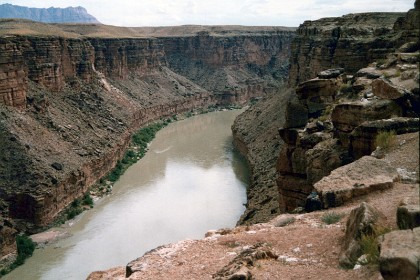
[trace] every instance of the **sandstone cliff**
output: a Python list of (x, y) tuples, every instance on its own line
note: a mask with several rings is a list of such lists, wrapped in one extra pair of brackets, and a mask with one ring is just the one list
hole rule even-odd
[[(219, 104), (243, 104), (254, 96), (260, 96), (273, 91), (281, 84), (276, 79), (285, 79), (290, 41), (293, 36), (293, 31), (265, 28), (233, 29), (219, 27), (225, 34), (210, 33), (203, 37), (202, 33), (186, 36), (181, 35), (164, 37), (162, 31), (158, 38), (147, 35), (150, 30), (138, 29), (133, 36), (124, 37), (125, 28), (120, 28), (119, 39), (105, 34), (113, 32), (119, 28), (96, 25), (83, 26), (71, 25), (48, 25), (24, 21), (6, 20), (0, 23), (8, 27), (3, 29), (0, 41), (0, 116), (1, 132), (0, 185), (2, 237), (2, 255), (10, 252), (15, 234), (20, 231), (35, 232), (52, 221), (60, 211), (85, 192), (97, 180), (109, 172), (124, 153), (133, 131), (152, 121), (191, 110)], [(84, 32), (102, 33), (97, 36), (84, 36)], [(208, 45), (214, 46), (215, 50), (209, 50)], [(189, 69), (190, 64), (195, 64), (195, 68)]]
[[(334, 126), (329, 122), (324, 122), (339, 98), (335, 94), (341, 90), (352, 92), (350, 84), (360, 93), (365, 88), (363, 81), (367, 74), (356, 73), (359, 69), (376, 60), (384, 63), (391, 53), (396, 53), (391, 60), (395, 64), (401, 52), (415, 51), (418, 47), (418, 27), (414, 23), (418, 18), (418, 12), (414, 9), (406, 13), (368, 13), (347, 15), (339, 18), (329, 18), (305, 22), (298, 28), (296, 37), (291, 45), (289, 84), (296, 91), (278, 107), (269, 106), (258, 114), (269, 116), (281, 113), (285, 117), (275, 121), (284, 129), (280, 130), (281, 141), (275, 140), (270, 131), (264, 128), (264, 120), (247, 121), (254, 112), (247, 112), (238, 118), (233, 129), (236, 141), (243, 152), (247, 154), (252, 167), (256, 167), (253, 175), (254, 181), (248, 192), (248, 209), (240, 222), (264, 222), (270, 217), (269, 212), (291, 211), (300, 206), (304, 206), (306, 198), (312, 191), (314, 183), (335, 168), (352, 161), (353, 155), (357, 158), (372, 151), (374, 135), (366, 136), (369, 127), (360, 132), (355, 132), (352, 148), (346, 146), (349, 142), (340, 131), (339, 121), (345, 119), (355, 121), (359, 119), (359, 124), (365, 120), (378, 118), (381, 110), (383, 118), (404, 115), (400, 106), (393, 106), (387, 101), (378, 102), (375, 108), (364, 109), (366, 114), (356, 111), (351, 115), (346, 115), (339, 109), (349, 105), (344, 104), (337, 107), (333, 116), (336, 116)], [(280, 186), (279, 209), (269, 202), (271, 197), (270, 186), (274, 185), (275, 168), (279, 174), (277, 181)], [(412, 96), (417, 96), (416, 87), (409, 86)], [(417, 98), (413, 97), (411, 101), (413, 106), (417, 106)], [(355, 148), (359, 145), (370, 145), (367, 149)], [(278, 158), (276, 169), (270, 162)], [(399, 60), (400, 67), (408, 61)], [(355, 75), (360, 77), (356, 81), (350, 79)], [(322, 70), (336, 68), (324, 74)], [(324, 141), (324, 145), (319, 145), (315, 148), (316, 144)], [(321, 116), (323, 121), (317, 122), (317, 118)], [(367, 136), (371, 140), (361, 140)], [(325, 130), (329, 133), (319, 133)], [(266, 214), (260, 216), (258, 212)]]
[[(358, 190), (350, 188), (346, 190), (343, 182), (336, 192), (330, 190), (332, 183), (318, 183), (323, 177), (329, 175), (334, 169), (372, 153), (378, 145), (375, 141), (377, 134), (386, 131), (400, 134), (418, 131), (418, 102), (419, 98), (418, 63), (419, 42), (418, 38), (406, 34), (418, 34), (419, 27), (408, 23), (418, 18), (419, 10), (412, 10), (396, 22), (394, 30), (388, 36), (389, 47), (386, 59), (380, 59), (369, 67), (358, 70), (353, 69), (354, 65), (341, 64), (345, 68), (336, 68), (318, 72), (317, 77), (300, 83), (296, 88), (295, 99), (288, 103), (285, 116), (286, 120), (284, 125), (280, 130), (280, 136), (287, 143), (280, 150), (277, 166), (280, 207), (282, 211), (291, 211), (299, 207), (305, 207), (308, 211), (338, 205), (358, 193), (365, 193), (365, 189), (370, 189), (369, 184)], [(364, 21), (377, 20), (377, 15), (362, 14)], [(291, 72), (290, 79), (298, 81), (305, 76)], [(402, 31), (399, 22), (407, 22), (406, 28)], [(298, 34), (302, 34), (302, 29), (306, 31), (306, 23), (299, 28)], [(371, 58), (355, 60), (354, 61), (369, 63)], [(360, 22), (362, 18), (355, 16), (354, 24)], [(382, 183), (370, 183), (379, 189)], [(329, 68), (335, 66), (334, 60), (330, 60)], [(316, 64), (320, 61), (315, 58), (309, 64)], [(304, 75), (311, 75), (315, 68)], [(346, 21), (346, 26), (352, 26), (350, 22)], [(358, 46), (357, 35), (354, 44)], [(298, 36), (295, 42), (303, 39)], [(324, 20), (320, 20), (319, 24), (324, 24)], [(345, 74), (353, 72), (354, 76)], [(379, 14), (379, 19), (384, 15)]]
[(387, 54), (395, 49), (395, 38), (389, 35), (393, 32), (394, 23), (404, 17), (404, 13), (364, 13), (362, 14), (351, 14), (336, 18), (326, 18), (314, 21), (306, 21), (298, 28), (296, 40), (293, 42), (290, 63), (289, 85), (295, 86), (300, 83), (315, 77), (320, 72), (325, 69), (341, 67), (345, 69), (346, 73), (353, 73), (370, 62), (386, 57)]
[[(396, 15), (368, 14), (346, 16), (340, 19), (329, 19), (312, 22), (321, 26), (328, 22), (339, 22), (344, 18), (346, 26), (354, 26), (355, 37), (351, 39), (351, 46), (361, 46), (361, 52), (349, 53), (354, 62), (336, 65), (329, 52), (301, 58), (308, 65), (317, 66), (308, 72), (291, 72), (291, 84), (300, 81), (297, 87), (267, 96), (238, 117), (232, 128), (237, 148), (248, 157), (253, 174), (252, 184), (248, 192), (247, 210), (240, 222), (270, 221), (265, 223), (208, 232), (203, 240), (189, 240), (163, 246), (151, 251), (122, 267), (92, 273), (88, 279), (152, 279), (156, 278), (193, 279), (275, 279), (280, 276), (286, 279), (307, 279), (320, 277), (328, 279), (415, 279), (418, 275), (418, 228), (399, 232), (397, 210), (411, 211), (410, 224), (419, 212), (418, 182), (419, 166), (418, 153), (419, 107), (419, 26), (410, 23), (417, 19), (420, 11), (416, 0), (416, 10), (411, 10), (402, 18)], [(379, 261), (382, 277), (376, 266), (369, 266), (370, 252), (363, 257), (360, 242), (363, 236), (370, 236), (378, 227), (393, 230), (383, 238)], [(377, 52), (376, 58), (365, 52), (371, 46), (373, 37), (368, 37), (366, 42), (359, 36), (365, 21), (378, 27), (385, 21), (385, 29), (392, 33), (387, 39), (382, 38), (386, 48)], [(378, 149), (374, 139), (379, 133), (392, 131), (397, 134), (389, 145)], [(299, 29), (296, 42), (300, 42), (308, 22)], [(276, 158), (278, 194), (273, 190)], [(305, 208), (309, 213), (276, 215), (281, 211), (305, 212)], [(342, 270), (339, 265), (347, 265), (349, 260), (354, 270)], [(329, 215), (339, 217), (336, 222), (325, 222)], [(279, 200), (280, 210), (273, 200), (276, 196)], [(357, 20), (362, 22), (362, 28), (357, 29)], [(373, 247), (378, 247), (376, 241), (373, 235)], [(320, 34), (320, 42), (325, 43), (325, 38)], [(348, 219), (339, 221), (343, 216)], [(297, 53), (293, 46), (292, 53)]]

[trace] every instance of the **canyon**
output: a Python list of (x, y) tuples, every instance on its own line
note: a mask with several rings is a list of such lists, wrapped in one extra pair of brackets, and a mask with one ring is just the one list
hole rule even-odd
[[(236, 228), (209, 232), (203, 240), (183, 241), (158, 248), (122, 267), (91, 274), (90, 279), (133, 279), (193, 275), (195, 279), (246, 279), (278, 276), (280, 272), (291, 279), (297, 274), (301, 279), (315, 271), (330, 278), (351, 279), (378, 279), (380, 272), (367, 269), (344, 271), (338, 268), (347, 252), (343, 248), (345, 221), (328, 227), (321, 222), (321, 213), (334, 213), (331, 207), (348, 219), (361, 202), (371, 203), (388, 217), (384, 225), (398, 233), (397, 207), (407, 205), (418, 208), (419, 46), (419, 2), (415, 1), (415, 8), (405, 13), (364, 13), (304, 22), (298, 29), (274, 27), (197, 26), (143, 28), (122, 28), (99, 25), (46, 25), (18, 20), (3, 20), (0, 64), (2, 82), (0, 90), (1, 160), (0, 168), (2, 228), (2, 256), (13, 251), (14, 236), (20, 231), (33, 232), (53, 221), (60, 211), (88, 190), (89, 186), (110, 171), (123, 154), (134, 131), (151, 121), (214, 105), (246, 104), (250, 99), (257, 102), (238, 117), (232, 127), (235, 146), (247, 159), (251, 173), (251, 184), (247, 191), (246, 209)], [(383, 131), (397, 133), (397, 144), (387, 151), (376, 150), (375, 137)], [(375, 171), (374, 166), (380, 166), (376, 182), (360, 171)], [(347, 176), (347, 182), (358, 182), (345, 184), (339, 179)]]
[(122, 157), (130, 142), (132, 133), (152, 121), (173, 117), (178, 114), (220, 105), (243, 105), (252, 98), (274, 92), (286, 81), (290, 46), (294, 33), (294, 28), (268, 27), (205, 27), (199, 26), (164, 28), (128, 28), (97, 25), (50, 25), (22, 20), (1, 20), (2, 30), (0, 41), (1, 56), (0, 65), (1, 88), (0, 93), (1, 126), (0, 147), (2, 157), (0, 167), (2, 233), (1, 255), (7, 255), (15, 250), (14, 238), (19, 232), (34, 233), (53, 222), (60, 212), (77, 198), (82, 196), (93, 184), (108, 173)]
[[(247, 156), (252, 174), (251, 185), (247, 191), (247, 208), (236, 228), (211, 230), (200, 240), (186, 240), (157, 248), (123, 266), (92, 273), (88, 279), (152, 279), (156, 278), (195, 279), (279, 279), (309, 279), (322, 277), (326, 279), (416, 279), (418, 275), (420, 252), (418, 247), (419, 229), (418, 217), (419, 209), (418, 161), (419, 99), (419, 22), (420, 6), (417, 0), (414, 9), (402, 14), (370, 13), (356, 14), (305, 22), (298, 29), (291, 46), (289, 85), (275, 94), (268, 94), (236, 119), (232, 128), (235, 146)], [(374, 235), (379, 228), (392, 232), (374, 238), (374, 246), (379, 250), (376, 263), (369, 264), (370, 253), (363, 254), (361, 239)], [(381, 132), (396, 133), (394, 143), (387, 148), (375, 140)], [(325, 217), (339, 216), (336, 222), (326, 222)], [(401, 212), (410, 213), (404, 218)]]

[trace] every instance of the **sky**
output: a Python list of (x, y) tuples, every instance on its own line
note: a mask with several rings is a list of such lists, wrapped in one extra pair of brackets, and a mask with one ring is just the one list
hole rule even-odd
[(136, 0), (11, 0), (0, 0), (0, 4), (8, 3), (16, 5), (41, 8), (58, 7), (63, 8), (71, 6), (81, 6), (87, 9), (88, 13), (97, 18), (101, 23), (110, 25), (135, 27), (144, 26), (169, 26), (190, 24), (205, 25), (233, 25), (276, 26), (298, 26), (306, 20), (314, 20), (324, 17), (341, 16), (349, 13), (372, 12), (405, 12), (414, 7), (414, 0)]

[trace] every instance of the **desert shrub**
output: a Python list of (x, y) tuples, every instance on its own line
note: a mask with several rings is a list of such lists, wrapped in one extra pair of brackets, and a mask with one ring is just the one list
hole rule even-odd
[(26, 258), (32, 256), (33, 252), (35, 249), (36, 245), (28, 236), (24, 235), (18, 235), (16, 238), (17, 249), (18, 255), (19, 256)]
[(380, 250), (379, 248), (378, 237), (390, 231), (388, 228), (376, 227), (371, 234), (363, 234), (360, 241), (362, 255), (366, 255), (366, 264), (377, 265), (379, 261)]
[(328, 225), (330, 224), (334, 224), (338, 222), (342, 217), (342, 214), (341, 214), (334, 212), (327, 212), (329, 213), (325, 213), (321, 218), (321, 221), (324, 223)]
[(36, 245), (30, 238), (25, 235), (19, 235), (16, 237), (17, 253), (18, 253), (17, 257), (15, 261), (11, 266), (12, 269), (23, 264), (28, 257), (32, 256), (33, 252), (35, 249)]
[(14, 269), (23, 264), (24, 264), (25, 260), (31, 256), (36, 247), (36, 245), (28, 236), (24, 235), (18, 235), (17, 237), (16, 235), (17, 256), (16, 260), (6, 268), (2, 269), (0, 272), (1, 275), (5, 275), (7, 274)]
[(75, 198), (71, 204), (71, 207), (75, 208), (80, 206), (80, 200), (76, 199)]
[(339, 91), (339, 92), (344, 93), (348, 93), (352, 92), (353, 89), (350, 83), (348, 82), (349, 83), (345, 83), (340, 86)]
[(82, 205), (86, 205), (92, 207), (93, 207), (93, 205), (94, 203), (92, 198), (89, 194), (85, 194), (82, 200)]
[(375, 145), (380, 147), (386, 150), (388, 149), (395, 143), (396, 139), (396, 135), (395, 131), (380, 131), (375, 138)]
[(84, 211), (83, 210), (80, 206), (76, 207), (72, 207), (67, 210), (66, 215), (67, 213), (67, 218), (68, 220), (72, 219)]

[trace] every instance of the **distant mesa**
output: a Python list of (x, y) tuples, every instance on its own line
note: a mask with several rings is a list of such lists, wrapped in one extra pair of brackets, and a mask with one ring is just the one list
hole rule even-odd
[(56, 7), (44, 8), (32, 8), (21, 6), (14, 5), (10, 4), (2, 4), (0, 7), (0, 18), (13, 18), (26, 19), (40, 22), (49, 23), (100, 23), (96, 18), (89, 14), (85, 8), (78, 6), (80, 7), (54, 8)]

